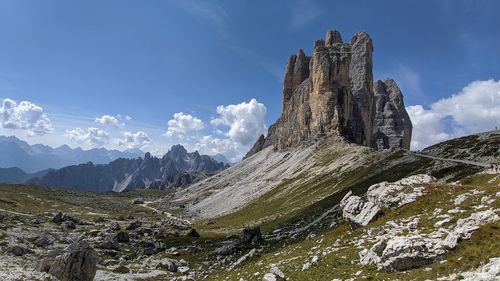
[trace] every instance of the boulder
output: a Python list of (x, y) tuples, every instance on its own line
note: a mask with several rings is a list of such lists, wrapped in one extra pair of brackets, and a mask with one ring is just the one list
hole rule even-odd
[(33, 244), (39, 247), (43, 247), (51, 245), (55, 242), (55, 238), (51, 235), (47, 233), (44, 233), (36, 238), (33, 242)]
[(16, 256), (22, 256), (26, 254), (33, 253), (31, 250), (24, 247), (18, 245), (14, 245), (7, 248), (7, 252), (8, 252)]
[(191, 228), (187, 233), (186, 235), (190, 237), (200, 237), (199, 233), (193, 228)]
[(103, 249), (109, 250), (113, 250), (117, 251), (120, 250), (120, 246), (118, 242), (114, 239), (110, 237), (106, 237), (102, 242), (98, 244), (98, 248)]
[(394, 209), (415, 201), (419, 197), (423, 195), (424, 188), (420, 186), (435, 181), (435, 178), (426, 174), (419, 174), (404, 178), (398, 181), (391, 183), (387, 182), (383, 182), (370, 186), (367, 192), (367, 200), (376, 204), (383, 208), (387, 208)]
[(159, 269), (163, 269), (172, 272), (177, 272), (178, 268), (182, 265), (176, 260), (167, 258), (162, 258), (164, 259), (159, 260), (154, 267), (154, 268)]
[(144, 198), (140, 197), (136, 198), (135, 198), (132, 200), (133, 204), (144, 204)]
[(141, 227), (142, 223), (139, 221), (135, 221), (131, 223), (126, 227), (126, 230), (134, 230), (140, 227)]
[(459, 219), (456, 224), (452, 231), (451, 230), (445, 239), (444, 243), (448, 248), (453, 248), (457, 245), (460, 240), (464, 240), (469, 239), (474, 231), (478, 229), (483, 225), (493, 222), (498, 221), (500, 218), (493, 210), (489, 209), (484, 211), (474, 213), (470, 216), (466, 218)]
[(124, 243), (128, 243), (130, 239), (129, 234), (127, 232), (123, 231), (120, 231), (114, 235), (116, 236), (114, 237), (117, 242)]
[(95, 250), (91, 248), (89, 244), (85, 241), (79, 241), (72, 244), (67, 248), (67, 252), (54, 258), (54, 261), (47, 272), (62, 281), (92, 281), (95, 276), (99, 259)]
[(215, 254), (218, 255), (224, 256), (231, 255), (239, 251), (239, 247), (234, 243), (227, 243), (220, 247), (215, 250)]
[(262, 242), (263, 241), (261, 232), (260, 227), (256, 226), (254, 227), (250, 227), (244, 228), (242, 232), (240, 234), (240, 241), (245, 244), (257, 244)]
[(439, 240), (431, 239), (417, 235), (412, 236), (395, 236), (386, 241), (378, 241), (371, 249), (360, 254), (360, 263), (364, 265), (366, 264), (375, 263), (381, 265), (387, 272), (403, 271), (423, 266), (434, 262), (441, 259), (444, 255), (446, 251), (442, 244)]
[(383, 214), (383, 213), (380, 207), (372, 202), (364, 200), (360, 197), (352, 195), (351, 191), (341, 200), (340, 206), (342, 209), (342, 215), (344, 219), (356, 225), (361, 226), (365, 226), (369, 223), (374, 220), (378, 217)]
[(166, 250), (166, 247), (164, 243), (160, 241), (147, 241), (142, 243), (143, 249), (139, 251), (139, 254), (148, 255), (153, 255), (161, 252)]
[(420, 174), (401, 179), (401, 180), (392, 183), (386, 182), (375, 184), (369, 187), (365, 199), (361, 197), (353, 195), (350, 190), (341, 201), (339, 206), (342, 210), (342, 215), (344, 219), (358, 226), (364, 226), (373, 221), (383, 214), (382, 209), (394, 209), (415, 201), (416, 199), (424, 194), (424, 188), (420, 185), (432, 182), (436, 179), (426, 174)]

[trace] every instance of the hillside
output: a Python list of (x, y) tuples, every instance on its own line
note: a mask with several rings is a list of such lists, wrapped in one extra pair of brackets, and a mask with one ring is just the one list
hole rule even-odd
[[(126, 194), (85, 192), (74, 190), (59, 190), (17, 185), (0, 185), (0, 245), (2, 251), (0, 279), (11, 275), (26, 279), (45, 278), (47, 273), (31, 270), (53, 249), (65, 250), (76, 234), (88, 241), (102, 259), (97, 268), (96, 280), (180, 280), (187, 275), (196, 280), (263, 280), (264, 276), (284, 274), (288, 280), (326, 280), (364, 277), (379, 280), (423, 280), (444, 277), (454, 281), (457, 276), (473, 276), (480, 265), (485, 265), (484, 270), (491, 268), (490, 259), (500, 254), (495, 247), (490, 247), (498, 238), (499, 225), (493, 213), (500, 207), (497, 191), (500, 186), (500, 176), (473, 165), (426, 158), (401, 149), (375, 150), (334, 139), (328, 139), (286, 152), (266, 149), (199, 183), (178, 191), (136, 190)], [(451, 250), (439, 250), (438, 254), (420, 257), (424, 263), (409, 262), (412, 269), (392, 272), (372, 263), (362, 264), (360, 258), (384, 236), (389, 241), (421, 237), (441, 246), (447, 235), (437, 231), (450, 231), (479, 214), (490, 215), (462, 241)], [(381, 216), (361, 227), (347, 223), (341, 201), (349, 190), (361, 196), (382, 181), (396, 181), (415, 174), (429, 174), (436, 178), (430, 183), (410, 184), (406, 190), (418, 191), (412, 201), (394, 209), (386, 208)], [(146, 205), (134, 205), (131, 200), (143, 196)], [(128, 241), (113, 242), (122, 232), (127, 233)], [(63, 211), (63, 222), (54, 222), (58, 211)], [(259, 232), (244, 229), (249, 226), (259, 226)], [(119, 256), (127, 257), (127, 262), (119, 262)], [(385, 231), (385, 236), (376, 235)]]
[(42, 177), (47, 174), (50, 170), (45, 170), (34, 173), (27, 173), (22, 170), (22, 169), (15, 167), (11, 167), (13, 168), (0, 168), (0, 183), (15, 183), (13, 184), (25, 183), (31, 179), (34, 178)]
[(491, 164), (500, 163), (500, 146), (498, 145), (500, 142), (500, 131), (492, 131), (474, 135), (466, 136), (446, 141), (442, 143), (431, 146), (422, 150), (422, 153), (438, 157), (465, 160), (470, 160), (487, 164)]

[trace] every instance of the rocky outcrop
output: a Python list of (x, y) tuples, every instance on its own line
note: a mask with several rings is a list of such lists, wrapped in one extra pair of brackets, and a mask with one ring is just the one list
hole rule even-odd
[(89, 281), (93, 280), (97, 270), (97, 263), (99, 259), (95, 250), (91, 248), (87, 242), (82, 241), (71, 244), (68, 248), (65, 254), (56, 253), (48, 256), (39, 262), (39, 270), (45, 271), (62, 281)]
[(319, 138), (335, 135), (341, 136), (351, 142), (380, 149), (398, 147), (409, 149), (412, 127), (411, 122), (405, 110), (401, 92), (393, 80), (387, 79), (373, 83), (372, 40), (366, 32), (358, 32), (349, 43), (344, 43), (339, 32), (335, 30), (329, 30), (325, 40), (316, 41), (312, 56), (308, 56), (301, 50), (289, 58), (285, 73), (283, 92), (282, 114), (269, 129), (266, 137), (261, 136), (245, 157), (248, 157), (271, 145), (279, 151), (309, 141), (315, 141)]
[(419, 197), (423, 195), (424, 188), (420, 185), (434, 181), (434, 178), (425, 174), (420, 174), (408, 177), (392, 183), (386, 182), (375, 184), (369, 187), (366, 195), (366, 199), (358, 196), (353, 195), (351, 191), (346, 194), (339, 204), (342, 211), (342, 215), (344, 219), (357, 226), (365, 226), (378, 217), (383, 214), (382, 209), (395, 209), (409, 203), (413, 202)]
[(405, 109), (403, 101), (403, 96), (395, 81), (391, 79), (384, 79), (384, 80), (376, 82), (375, 89), (375, 115), (373, 125), (373, 132), (372, 147), (379, 149), (384, 149), (394, 147), (401, 147), (406, 149), (410, 149), (410, 145), (412, 130), (412, 125), (408, 114)]
[(206, 155), (201, 155), (196, 151), (189, 154), (184, 147), (180, 145), (174, 145), (161, 159), (153, 156), (149, 153), (145, 154), (144, 158), (128, 159), (121, 158), (104, 165), (96, 165), (90, 162), (85, 164), (70, 166), (57, 170), (50, 171), (42, 178), (33, 179), (31, 183), (52, 187), (59, 187), (97, 192), (104, 192), (111, 191), (120, 192), (137, 188), (146, 188), (163, 189), (181, 187), (203, 179), (222, 170), (229, 166), (221, 162), (219, 162)]

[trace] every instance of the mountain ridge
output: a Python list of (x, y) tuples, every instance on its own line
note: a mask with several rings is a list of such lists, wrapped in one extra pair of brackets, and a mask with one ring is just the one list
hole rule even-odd
[(40, 144), (29, 145), (28, 143), (13, 136), (0, 136), (0, 153), (2, 156), (0, 159), (0, 168), (6, 168), (17, 167), (28, 173), (33, 173), (48, 169), (54, 169), (61, 168), (65, 166), (83, 163), (90, 161), (100, 164), (107, 163), (118, 158), (135, 158), (143, 155), (143, 151), (139, 155), (137, 150), (125, 150), (127, 151), (110, 150), (103, 148), (97, 148), (85, 150), (79, 147), (73, 149), (67, 145), (63, 145), (56, 148)]
[(55, 170), (51, 170), (41, 177), (31, 179), (28, 183), (51, 187), (58, 187), (88, 191), (105, 192), (111, 191), (120, 192), (141, 188), (167, 189), (180, 187), (203, 179), (227, 167), (224, 163), (217, 161), (206, 155), (200, 155), (197, 151), (189, 153), (182, 145), (175, 145), (161, 158), (153, 156), (148, 152), (142, 157), (132, 159), (120, 158), (105, 164), (95, 164), (91, 162), (68, 166)]

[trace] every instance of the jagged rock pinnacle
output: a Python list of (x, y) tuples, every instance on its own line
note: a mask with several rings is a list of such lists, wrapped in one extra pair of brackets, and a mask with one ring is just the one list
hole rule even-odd
[(285, 73), (283, 93), (282, 115), (269, 129), (266, 137), (261, 136), (245, 158), (271, 145), (280, 150), (295, 146), (305, 141), (313, 141), (329, 135), (338, 135), (350, 142), (379, 149), (398, 147), (409, 149), (411, 137), (412, 125), (404, 106), (402, 93), (393, 79), (378, 80), (374, 87), (372, 58), (373, 48), (372, 40), (366, 32), (357, 32), (348, 43), (343, 43), (340, 33), (333, 29), (326, 33), (326, 41), (321, 40), (315, 41), (313, 56), (308, 56), (301, 50), (289, 58)]

